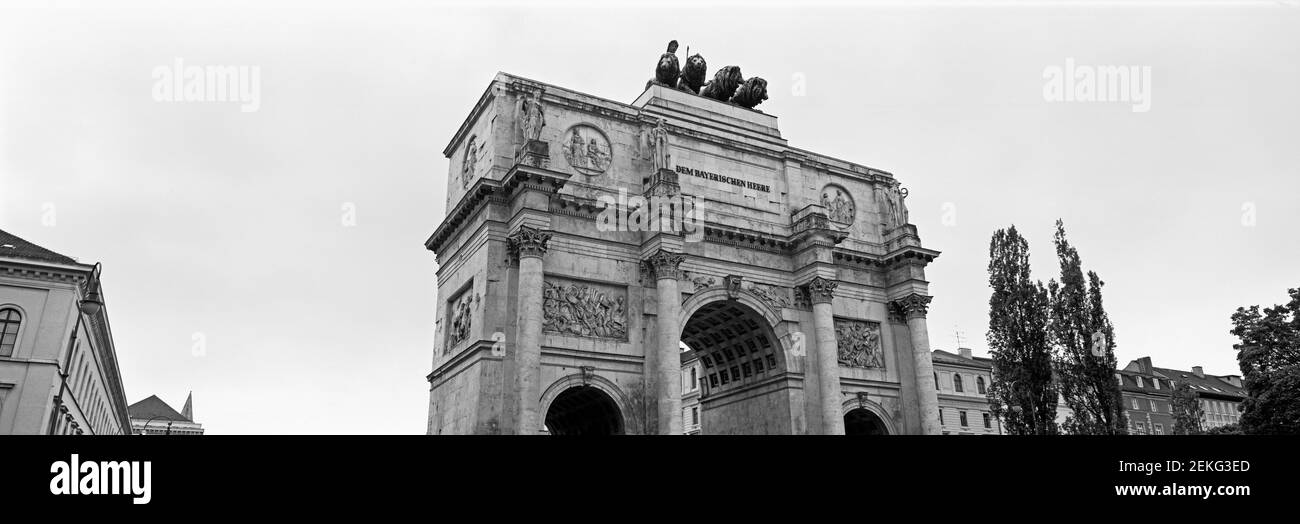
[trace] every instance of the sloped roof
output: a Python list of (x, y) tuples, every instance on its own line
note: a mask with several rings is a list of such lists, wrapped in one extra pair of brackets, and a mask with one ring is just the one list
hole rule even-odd
[(165, 420), (191, 422), (189, 419), (183, 416), (155, 395), (152, 395), (129, 406), (128, 411), (131, 418), (145, 420), (156, 417), (160, 420)]
[(54, 252), (0, 229), (0, 257), (12, 257), (54, 263), (75, 265), (79, 263), (70, 257)]
[(942, 350), (936, 349), (932, 351), (932, 361), (953, 364), (982, 368), (987, 369), (992, 369), (991, 360), (978, 357), (968, 358)]
[(1244, 389), (1235, 386), (1213, 375), (1205, 374), (1201, 377), (1196, 376), (1194, 372), (1155, 367), (1153, 371), (1174, 381), (1187, 382), (1194, 391), (1201, 395), (1217, 395), (1242, 398), (1246, 397)]

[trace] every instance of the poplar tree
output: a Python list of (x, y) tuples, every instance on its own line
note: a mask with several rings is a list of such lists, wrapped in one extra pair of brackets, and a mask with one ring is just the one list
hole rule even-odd
[(1063, 423), (1063, 430), (1073, 434), (1124, 434), (1126, 430), (1120, 387), (1115, 377), (1117, 360), (1114, 356), (1114, 329), (1103, 307), (1101, 289), (1104, 284), (1095, 272), (1088, 272), (1086, 283), (1078, 251), (1068, 242), (1062, 220), (1057, 219), (1054, 240), (1061, 273), (1059, 283), (1054, 279), (1049, 282), (1050, 310), (1050, 333), (1054, 350), (1053, 361), (1062, 398), (1072, 413)]
[(1051, 351), (1048, 334), (1049, 297), (1041, 281), (1031, 281), (1030, 274), (1028, 243), (1013, 226), (995, 232), (990, 242), (989, 282), (992, 292), (989, 303), (990, 324), (987, 336), (992, 356), (994, 377), (988, 396), (992, 413), (1001, 419), (1008, 432), (1014, 434), (1058, 434), (1058, 428), (1055, 420), (1058, 395), (1052, 377)]

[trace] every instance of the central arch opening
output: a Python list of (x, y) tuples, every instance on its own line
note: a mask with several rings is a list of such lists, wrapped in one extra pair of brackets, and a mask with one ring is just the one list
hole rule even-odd
[(876, 414), (865, 408), (859, 408), (849, 411), (845, 416), (845, 435), (888, 435), (888, 431), (883, 422)]
[(704, 434), (788, 434), (792, 432), (791, 411), (793, 388), (789, 382), (783, 347), (764, 317), (747, 305), (735, 300), (726, 300), (706, 304), (693, 313), (683, 327), (681, 341), (686, 347), (682, 354), (683, 363), (683, 416), (687, 432), (697, 431)]
[(545, 427), (549, 434), (556, 435), (618, 435), (624, 433), (622, 414), (613, 398), (598, 388), (591, 386), (578, 386), (567, 389), (559, 394), (548, 408), (545, 420)]

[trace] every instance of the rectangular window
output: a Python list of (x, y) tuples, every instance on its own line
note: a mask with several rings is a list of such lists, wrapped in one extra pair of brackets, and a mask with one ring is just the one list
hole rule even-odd
[(698, 407), (692, 407), (691, 414), (692, 412), (692, 425), (699, 425), (699, 414)]
[(1137, 422), (1136, 425), (1137, 430), (1137, 434), (1146, 434), (1146, 426), (1144, 422)]
[(960, 421), (960, 425), (964, 427), (968, 426), (967, 413), (966, 411), (960, 411), (959, 414)]
[(1155, 434), (1158, 435), (1163, 435), (1163, 426), (1160, 424), (1155, 424)]
[(943, 410), (944, 409), (940, 408), (938, 413), (939, 415), (939, 421), (941, 425), (944, 423), (944, 417)]
[(982, 415), (983, 419), (984, 427), (988, 429), (992, 429), (991, 421), (991, 417), (989, 413), (983, 413)]
[(1151, 411), (1154, 412), (1159, 412), (1156, 402), (1154, 399), (1149, 399), (1149, 403)]
[(1131, 401), (1132, 409), (1136, 410), (1140, 409), (1138, 402), (1138, 399), (1135, 397), (1131, 397)]
[(694, 366), (690, 370), (690, 382), (688, 386), (691, 391), (695, 390), (698, 384), (697, 370)]
[(1160, 381), (1158, 378), (1154, 378), (1153, 381), (1155, 389), (1161, 389)]

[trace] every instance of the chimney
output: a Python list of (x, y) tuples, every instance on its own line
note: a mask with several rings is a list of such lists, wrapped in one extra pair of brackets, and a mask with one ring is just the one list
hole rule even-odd
[(1199, 378), (1203, 378), (1205, 377), (1202, 366), (1193, 366), (1192, 371), (1195, 376)]
[(959, 355), (964, 358), (968, 359), (972, 359), (972, 350), (969, 348), (959, 348)]
[(1147, 357), (1143, 357), (1137, 360), (1141, 373), (1145, 374), (1150, 375), (1154, 373), (1153, 366), (1151, 358), (1148, 355)]

